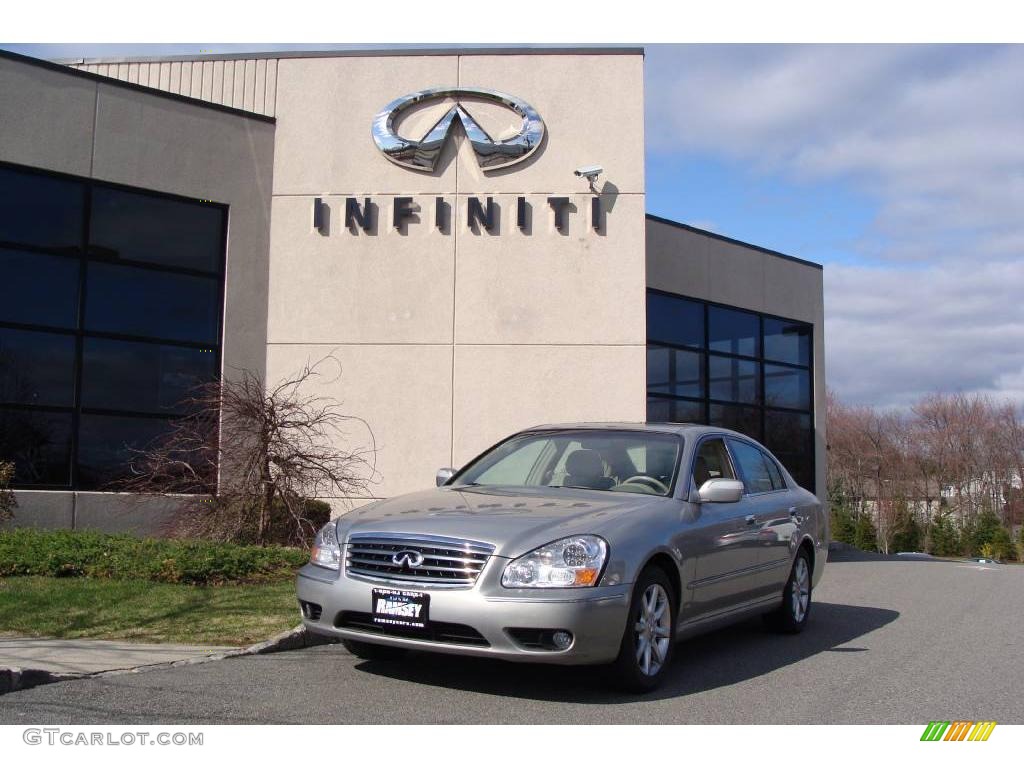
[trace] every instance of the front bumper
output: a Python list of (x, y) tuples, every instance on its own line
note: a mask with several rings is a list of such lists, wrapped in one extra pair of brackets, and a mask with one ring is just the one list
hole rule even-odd
[[(632, 585), (568, 589), (506, 589), (500, 585), (501, 574), (509, 559), (492, 556), (472, 588), (441, 588), (351, 577), (311, 565), (301, 568), (297, 578), (297, 599), (322, 607), (318, 620), (303, 616), (303, 623), (309, 631), (323, 635), (391, 646), (453, 654), (497, 658), (506, 660), (563, 664), (596, 664), (610, 662), (617, 657), (624, 632)], [(473, 645), (453, 640), (440, 641), (338, 627), (343, 612), (370, 613), (374, 587), (419, 591), (430, 595), (429, 620), (433, 622), (472, 627), (485, 641)], [(565, 650), (545, 650), (525, 646), (509, 629), (568, 630), (573, 636), (573, 643)]]

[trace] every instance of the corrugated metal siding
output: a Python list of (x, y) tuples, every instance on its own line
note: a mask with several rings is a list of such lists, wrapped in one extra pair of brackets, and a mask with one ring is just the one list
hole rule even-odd
[(158, 61), (131, 63), (95, 63), (70, 65), (77, 69), (173, 93), (274, 117), (276, 102), (277, 59), (238, 59), (234, 60), (196, 61)]

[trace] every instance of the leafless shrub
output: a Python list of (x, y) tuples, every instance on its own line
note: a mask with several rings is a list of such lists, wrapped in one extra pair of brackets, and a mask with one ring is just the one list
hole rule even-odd
[(14, 494), (9, 487), (13, 479), (15, 467), (13, 463), (7, 462), (0, 462), (0, 521), (11, 520), (14, 515), (14, 510), (17, 506), (17, 502)]
[[(242, 370), (227, 379), (198, 387), (184, 405), (189, 415), (175, 421), (169, 435), (135, 454), (130, 477), (118, 484), (118, 490), (148, 495), (185, 495), (181, 512), (174, 519), (167, 532), (173, 535), (260, 544), (275, 543), (307, 545), (323, 521), (325, 504), (312, 501), (319, 497), (365, 495), (366, 484), (375, 476), (373, 433), (362, 419), (342, 413), (338, 400), (307, 394), (311, 381), (321, 376), (320, 368), (336, 359), (330, 356), (312, 364), (307, 363), (297, 374), (269, 387), (257, 373)], [(346, 425), (357, 424), (369, 433), (369, 448), (346, 449)]]

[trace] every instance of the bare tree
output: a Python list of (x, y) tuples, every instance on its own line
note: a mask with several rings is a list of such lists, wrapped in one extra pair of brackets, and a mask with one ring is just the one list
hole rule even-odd
[(987, 520), (998, 514), (1002, 528), (1011, 533), (1024, 517), (1024, 490), (1021, 486), (1024, 469), (1024, 420), (1019, 404), (1001, 404), (984, 395), (936, 393), (923, 397), (907, 411), (883, 411), (870, 407), (845, 405), (829, 394), (828, 404), (830, 488), (859, 515), (869, 510), (877, 531), (877, 546), (884, 552), (890, 550), (900, 532), (916, 526), (925, 533), (924, 548), (932, 548), (932, 535), (948, 538), (949, 530), (934, 527), (947, 509), (959, 535), (965, 537), (963, 547), (977, 549), (980, 539), (992, 534)]
[[(189, 415), (175, 421), (169, 435), (135, 454), (129, 478), (119, 483), (117, 489), (149, 495), (188, 495), (168, 533), (267, 545), (271, 540), (299, 545), (310, 542), (320, 522), (310, 514), (310, 499), (362, 495), (375, 473), (373, 436), (363, 419), (341, 413), (338, 400), (306, 393), (312, 380), (321, 376), (320, 367), (337, 360), (330, 356), (312, 364), (307, 363), (297, 374), (270, 387), (259, 374), (242, 370), (229, 379), (200, 386), (184, 404)], [(355, 422), (369, 433), (368, 447), (347, 449), (344, 427)]]

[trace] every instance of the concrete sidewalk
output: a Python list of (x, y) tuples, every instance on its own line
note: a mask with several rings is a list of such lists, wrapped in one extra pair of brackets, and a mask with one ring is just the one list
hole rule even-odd
[(237, 650), (231, 647), (224, 647), (158, 644), (144, 644), (120, 641), (81, 639), (57, 639), (20, 637), (6, 638), (0, 637), (0, 669), (16, 668), (47, 671), (56, 674), (86, 674), (135, 668), (148, 665), (193, 660)]

